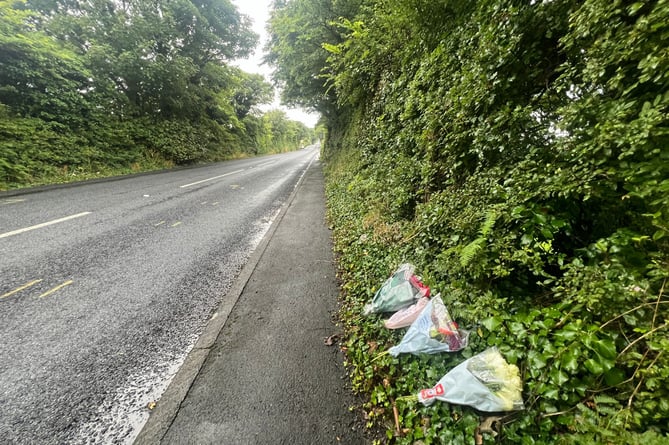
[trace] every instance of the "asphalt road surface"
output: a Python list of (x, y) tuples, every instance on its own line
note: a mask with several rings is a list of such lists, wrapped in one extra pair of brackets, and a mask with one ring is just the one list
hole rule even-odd
[(0, 412), (0, 437), (5, 444), (131, 443), (148, 417), (148, 406), (161, 395), (229, 287), (317, 153), (314, 147), (298, 152), (102, 182), (14, 196), (0, 195)]

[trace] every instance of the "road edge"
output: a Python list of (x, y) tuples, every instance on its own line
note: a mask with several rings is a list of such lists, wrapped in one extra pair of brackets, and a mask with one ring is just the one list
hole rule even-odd
[(227, 320), (269, 244), (273, 236), (302, 186), (306, 174), (312, 167), (319, 154), (318, 150), (311, 158), (307, 166), (298, 180), (293, 190), (256, 248), (253, 252), (214, 313), (207, 323), (202, 333), (157, 403), (143, 427), (133, 441), (133, 445), (159, 445), (169, 429), (199, 372), (208, 356), (220, 332), (226, 324)]
[(214, 162), (175, 166), (170, 168), (144, 171), (92, 178), (67, 182), (55, 183), (0, 190), (0, 199), (26, 195), (55, 190), (73, 188), (86, 185), (112, 182), (119, 181), (131, 178), (156, 175), (186, 170), (196, 169), (229, 162), (244, 160), (258, 159), (264, 157), (272, 156), (281, 153), (272, 153), (239, 158), (228, 159)]

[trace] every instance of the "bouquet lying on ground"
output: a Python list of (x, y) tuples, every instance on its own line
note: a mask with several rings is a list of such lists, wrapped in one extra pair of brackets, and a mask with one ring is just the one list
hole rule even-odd
[(391, 348), (386, 352), (395, 357), (402, 353), (411, 353), (415, 355), (423, 353), (431, 354), (441, 352), (452, 352), (460, 350), (467, 346), (468, 338), (468, 332), (460, 329), (450, 315), (439, 294), (427, 303), (418, 317), (411, 325), (399, 344)]
[(430, 290), (414, 273), (414, 267), (410, 264), (402, 264), (383, 284), (381, 288), (376, 292), (371, 302), (365, 305), (363, 312), (366, 316), (372, 313), (394, 312), (412, 305), (420, 298), (429, 296)]
[(465, 361), (451, 370), (432, 388), (421, 390), (417, 397), (420, 402), (427, 405), (439, 400), (454, 404), (467, 405), (486, 412), (510, 411), (523, 409), (522, 390), (522, 384), (517, 366), (507, 363), (496, 348), (490, 348)]
[(396, 329), (408, 327), (416, 320), (425, 307), (430, 301), (429, 297), (421, 297), (417, 302), (410, 306), (396, 312), (388, 319), (384, 321), (384, 326), (389, 329)]

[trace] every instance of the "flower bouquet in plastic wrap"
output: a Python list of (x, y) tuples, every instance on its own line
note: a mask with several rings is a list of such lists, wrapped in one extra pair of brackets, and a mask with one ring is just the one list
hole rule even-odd
[[(436, 400), (444, 401), (449, 403), (470, 406), (478, 410), (486, 412), (515, 411), (523, 409), (522, 386), (518, 368), (514, 365), (508, 364), (496, 348), (490, 348), (465, 361), (451, 370), (432, 388), (421, 390), (416, 399), (424, 405), (429, 405)], [(415, 399), (415, 395), (404, 399)]]
[(428, 296), (419, 299), (412, 305), (396, 312), (388, 319), (384, 321), (384, 326), (389, 329), (396, 329), (408, 327), (416, 320), (430, 300)]
[(371, 302), (365, 306), (363, 311), (366, 316), (372, 313), (394, 312), (412, 305), (422, 297), (429, 296), (430, 292), (429, 287), (425, 286), (421, 281), (414, 273), (414, 267), (410, 264), (402, 264), (383, 284), (374, 296)]
[(399, 344), (390, 348), (387, 353), (395, 357), (402, 353), (410, 353), (417, 355), (424, 353), (431, 354), (441, 352), (452, 352), (460, 350), (467, 346), (468, 338), (468, 332), (460, 329), (450, 315), (439, 294), (427, 303), (418, 317), (411, 325)]

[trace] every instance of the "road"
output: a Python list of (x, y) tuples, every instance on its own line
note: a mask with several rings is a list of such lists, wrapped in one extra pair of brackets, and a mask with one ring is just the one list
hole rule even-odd
[(102, 182), (9, 197), (0, 195), (0, 402), (0, 433), (3, 443), (30, 444), (131, 443), (148, 417), (150, 403), (160, 397), (243, 265), (317, 153), (316, 147), (298, 152)]

